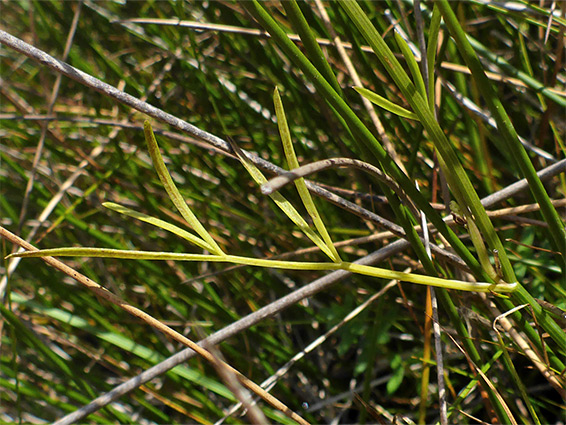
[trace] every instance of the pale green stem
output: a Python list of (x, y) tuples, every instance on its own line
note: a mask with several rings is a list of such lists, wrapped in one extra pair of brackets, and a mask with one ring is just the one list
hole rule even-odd
[(100, 257), (145, 260), (201, 261), (212, 262), (221, 262), (262, 267), (295, 270), (322, 270), (326, 271), (343, 270), (355, 273), (389, 280), (393, 279), (418, 284), (458, 290), (482, 292), (513, 292), (516, 288), (518, 283), (500, 283), (496, 284), (481, 282), (468, 282), (439, 278), (411, 273), (407, 273), (347, 262), (334, 263), (324, 262), (300, 262), (252, 258), (230, 255), (214, 255), (159, 252), (90, 248), (59, 248), (36, 251), (27, 251), (10, 255), (6, 258), (17, 257), (70, 256), (79, 257)]

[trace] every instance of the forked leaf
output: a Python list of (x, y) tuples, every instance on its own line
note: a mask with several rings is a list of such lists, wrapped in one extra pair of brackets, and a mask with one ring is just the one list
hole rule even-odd
[(193, 213), (180, 193), (173, 181), (164, 163), (155, 137), (150, 123), (146, 120), (144, 123), (144, 132), (150, 155), (156, 171), (161, 181), (171, 200), (174, 204), (179, 212), (197, 234), (213, 248), (212, 252), (218, 255), (224, 255), (223, 251)]
[[(302, 232), (326, 254), (329, 258), (333, 258), (332, 252), (321, 238), (311, 229), (306, 221), (302, 217), (289, 201), (287, 201), (279, 192), (275, 192), (268, 195), (293, 223), (299, 227)], [(245, 155), (233, 140), (229, 138), (228, 139), (234, 151), (254, 181), (260, 186), (264, 184), (268, 181), (263, 174)]]
[(354, 87), (355, 90), (371, 102), (390, 112), (405, 118), (416, 120), (418, 120), (417, 115), (410, 111), (390, 101), (376, 93), (362, 87)]
[[(305, 207), (315, 226), (328, 248), (332, 254), (330, 257), (334, 262), (340, 262), (342, 261), (323, 222), (311, 196), (302, 177), (294, 181), (294, 182), (300, 197)], [(293, 147), (284, 109), (278, 89), (276, 87), (273, 95), (278, 126), (285, 154), (290, 171), (300, 167)]]
[(215, 248), (211, 246), (204, 240), (192, 234), (177, 226), (162, 220), (128, 208), (121, 205), (110, 202), (104, 202), (103, 206), (119, 213), (153, 225), (170, 232), (210, 252), (215, 252)]

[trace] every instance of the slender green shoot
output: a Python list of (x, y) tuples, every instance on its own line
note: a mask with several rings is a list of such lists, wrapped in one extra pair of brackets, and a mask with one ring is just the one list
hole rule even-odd
[(118, 204), (110, 202), (106, 202), (101, 205), (107, 208), (122, 214), (156, 226), (172, 233), (210, 252), (215, 252), (215, 248), (205, 241), (204, 240), (177, 226), (165, 221), (128, 208)]
[[(330, 257), (334, 262), (341, 262), (341, 259), (322, 220), (303, 178), (295, 179), (294, 183), (302, 201), (316, 228), (332, 254)], [(275, 88), (273, 97), (279, 130), (285, 154), (290, 171), (300, 166), (294, 150), (288, 125), (282, 101), (277, 88)]]
[(19, 257), (26, 258), (32, 257), (59, 256), (113, 258), (143, 260), (203, 261), (210, 262), (218, 262), (280, 269), (325, 271), (344, 270), (349, 272), (383, 279), (396, 280), (423, 285), (466, 291), (501, 293), (513, 292), (517, 287), (517, 283), (507, 283), (503, 282), (496, 284), (481, 282), (467, 282), (449, 279), (445, 279), (411, 273), (401, 272), (348, 262), (333, 263), (325, 262), (305, 262), (262, 259), (231, 255), (188, 254), (184, 253), (138, 251), (134, 250), (122, 250), (99, 248), (89, 248), (74, 247), (70, 248), (60, 248), (21, 252), (12, 254), (5, 258)]
[(430, 110), (433, 111), (435, 107), (435, 94), (434, 89), (435, 79), (434, 77), (435, 73), (436, 53), (441, 21), (441, 14), (435, 3), (433, 10), (429, 31), (429, 36), (427, 48), (428, 78), (427, 77), (428, 87), (428, 101)]
[(205, 241), (213, 248), (211, 252), (221, 256), (225, 253), (222, 250), (193, 213), (180, 193), (173, 181), (165, 165), (162, 157), (154, 134), (150, 123), (146, 120), (144, 123), (144, 132), (150, 155), (157, 173), (163, 185), (171, 200), (183, 217), (188, 223), (199, 235)]
[(355, 90), (371, 102), (390, 112), (402, 117), (415, 120), (419, 120), (416, 114), (406, 109), (401, 106), (394, 103), (374, 92), (365, 88), (361, 87), (354, 87)]
[(422, 74), (421, 73), (417, 62), (412, 51), (407, 43), (399, 33), (395, 30), (394, 35), (395, 39), (404, 57), (410, 72), (413, 78), (414, 85), (423, 97), (426, 98), (426, 90)]
[(507, 368), (507, 370), (511, 371), (511, 376), (512, 380), (517, 386), (522, 400), (525, 404), (528, 410), (535, 425), (541, 425), (540, 419), (539, 419), (536, 411), (529, 397), (527, 389), (523, 383), (517, 371), (509, 354), (509, 350), (506, 346), (500, 333), (494, 325), (494, 329), (496, 330), (497, 339), (500, 347), (503, 354), (503, 358)]

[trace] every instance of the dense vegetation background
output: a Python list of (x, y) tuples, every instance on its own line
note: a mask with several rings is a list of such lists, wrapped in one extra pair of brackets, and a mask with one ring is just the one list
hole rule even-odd
[[(435, 348), (428, 287), (396, 282), (378, 295), (389, 281), (354, 274), (229, 337), (213, 352), (259, 385), (306, 347), (309, 352), (286, 369), (271, 392), (291, 409), (312, 423), (496, 423), (557, 423), (565, 417), (564, 378), (566, 292), (564, 288), (564, 140), (565, 136), (564, 3), (551, 1), (500, 3), (478, 1), (446, 3), (423, 2), (417, 14), (411, 1), (360, 2), (359, 6), (416, 84), (409, 52), (420, 61), (425, 46), (435, 53), (424, 77), (437, 121), (479, 198), (493, 194), (525, 177), (528, 161), (538, 170), (556, 166), (540, 187), (534, 183), (488, 207), (495, 231), (482, 233), (489, 246), (498, 237), (506, 249), (497, 255), (487, 251), (491, 263), (502, 257), (504, 278), (514, 274), (522, 289), (508, 296), (437, 289), (440, 351)], [(402, 169), (440, 216), (447, 216), (450, 197), (431, 131), (432, 121), (409, 119), (365, 102), (351, 86), (362, 86), (411, 111), (417, 112), (407, 93), (368, 45), (368, 33), (344, 3), (205, 1), (201, 2), (139, 1), (66, 2), (22, 1), (0, 3), (1, 29), (96, 78), (220, 138), (232, 137), (239, 146), (278, 166), (287, 168), (273, 105), (273, 88), (279, 88), (300, 164), (335, 157), (359, 158), (387, 170)], [(40, 248), (76, 246), (198, 253), (203, 250), (164, 230), (101, 207), (107, 200), (184, 227), (185, 223), (169, 199), (154, 170), (144, 141), (143, 120), (151, 120), (168, 168), (187, 203), (226, 253), (263, 259), (283, 254), (300, 261), (328, 261), (257, 186), (225, 143), (214, 145), (124, 104), (99, 91), (57, 73), (3, 43), (1, 48), (0, 131), (0, 225)], [(106, 302), (39, 259), (7, 260), (1, 264), (0, 421), (43, 423), (61, 419), (186, 347)], [(311, 283), (329, 272), (283, 270), (205, 262), (141, 261), (93, 258), (62, 258), (65, 263), (195, 342)], [(420, 217), (399, 203), (399, 198), (371, 175), (352, 169), (331, 169), (309, 177), (351, 203), (339, 205), (317, 196), (315, 202), (342, 259), (351, 262), (378, 251), (379, 267), (469, 281), (489, 279), (464, 226), (451, 225), (464, 244), (458, 248), (446, 235), (432, 234), (433, 261), (427, 263), (426, 251), (414, 234), (409, 243), (388, 251), (401, 231), (420, 225)], [(237, 402), (230, 379), (196, 356), (109, 403), (100, 403), (81, 423), (214, 423)], [(458, 42), (458, 29), (465, 31), (489, 80), (465, 61), (472, 56)], [(294, 51), (278, 37), (265, 36), (276, 28), (302, 37)], [(279, 411), (260, 401), (259, 408), (269, 421), (293, 423)], [(526, 149), (513, 144), (512, 129), (496, 130), (503, 109)], [(293, 187), (280, 192), (304, 213), (302, 202)], [(225, 421), (244, 424), (258, 419), (237, 413)], [(322, 76), (313, 79), (300, 52), (310, 59)], [(442, 356), (444, 383), (437, 384), (437, 354)], [(3, 238), (3, 258), (16, 248)], [(545, 212), (526, 206), (547, 199)], [(351, 66), (332, 40), (339, 36)], [(383, 153), (366, 141), (372, 136), (384, 147)], [(446, 8), (451, 9), (462, 28), (449, 21)], [(320, 87), (323, 79), (342, 103)], [(354, 125), (352, 115), (368, 130), (367, 135)], [(309, 36), (317, 37), (322, 50), (308, 43)], [(520, 306), (518, 310), (494, 323), (497, 316)], [(408, 193), (406, 182), (391, 176)], [(451, 261), (446, 252), (465, 260)], [(445, 392), (446, 408), (438, 398)]]

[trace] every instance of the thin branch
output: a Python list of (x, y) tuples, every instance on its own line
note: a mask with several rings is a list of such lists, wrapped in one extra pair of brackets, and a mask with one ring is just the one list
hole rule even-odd
[[(322, 344), (332, 335), (345, 325), (351, 321), (390, 289), (398, 284), (398, 281), (391, 281), (379, 291), (371, 296), (365, 301), (349, 313), (341, 320), (322, 335), (318, 337), (302, 350), (295, 355), (268, 378), (259, 385), (269, 392), (276, 384), (291, 368), (296, 363)], [(241, 402), (231, 407), (222, 419), (216, 422), (215, 425), (219, 425), (224, 422), (227, 418), (233, 415), (243, 406)], [(404, 271), (408, 272), (409, 268)]]
[[(528, 183), (526, 179), (522, 179), (486, 197), (482, 199), (482, 205), (487, 208), (495, 204), (511, 197), (519, 193), (528, 189), (529, 187)], [(545, 181), (557, 175), (566, 171), (566, 159), (562, 159), (554, 164), (543, 169), (537, 172), (537, 174), (541, 181)]]
[[(497, 124), (495, 120), (491, 115), (491, 114), (483, 110), (468, 98), (465, 97), (457, 91), (454, 85), (447, 81), (438, 77), (442, 84), (460, 105), (477, 116), (491, 127), (497, 130)], [(553, 163), (557, 161), (553, 155), (534, 145), (522, 137), (518, 136), (520, 143), (528, 150), (543, 158), (544, 158)], [(504, 147), (500, 144), (500, 148)]]
[(366, 162), (350, 158), (329, 158), (305, 165), (280, 175), (274, 178), (262, 185), (261, 190), (263, 194), (268, 195), (280, 189), (287, 184), (299, 178), (305, 177), (321, 171), (333, 168), (357, 168), (375, 177), (380, 181), (392, 189), (406, 205), (413, 210), (416, 215), (416, 208), (410, 199), (398, 185), (397, 183), (385, 174), (378, 168)]
[(248, 418), (251, 424), (263, 425), (268, 423), (262, 411), (257, 407), (256, 402), (251, 395), (240, 383), (237, 376), (229, 369), (223, 366), (226, 364), (223, 360), (219, 351), (216, 347), (209, 347), (204, 347), (212, 353), (214, 357), (213, 367), (214, 366), (218, 374), (223, 380), (226, 386), (234, 395), (239, 401), (238, 406), (244, 406)]

